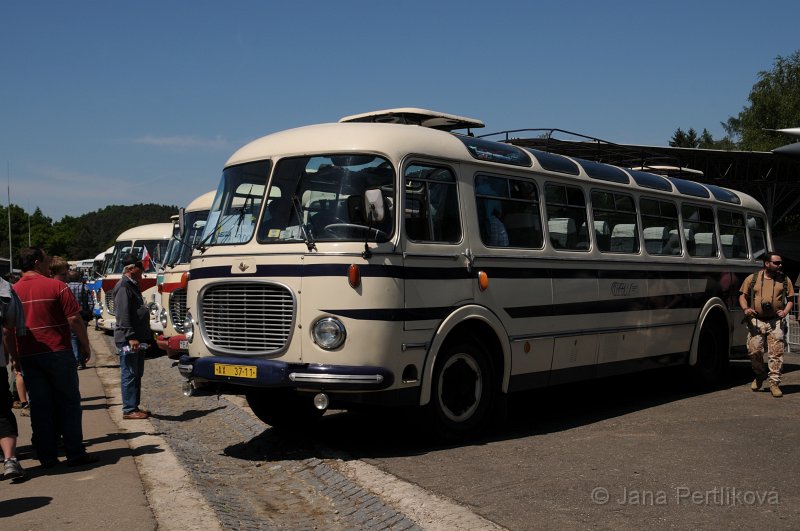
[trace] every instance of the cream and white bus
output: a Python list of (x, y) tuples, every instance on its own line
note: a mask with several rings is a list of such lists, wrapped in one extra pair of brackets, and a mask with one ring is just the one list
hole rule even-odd
[(106, 331), (113, 331), (116, 321), (114, 310), (114, 302), (110, 295), (112, 290), (121, 277), (123, 268), (122, 259), (128, 254), (133, 254), (143, 261), (145, 272), (140, 283), (140, 289), (146, 304), (151, 305), (151, 327), (160, 326), (158, 319), (158, 304), (156, 300), (156, 273), (158, 268), (163, 262), (167, 246), (172, 235), (173, 223), (158, 223), (139, 226), (126, 230), (118, 236), (112, 252), (106, 263), (105, 275), (102, 281), (102, 316), (99, 322), (100, 327)]
[(183, 333), (183, 327), (186, 311), (186, 291), (182, 284), (182, 277), (189, 271), (189, 260), (194, 246), (198, 243), (203, 232), (215, 193), (213, 189), (193, 200), (181, 213), (178, 228), (169, 243), (163, 268), (157, 279), (157, 289), (160, 294), (160, 309), (159, 319), (163, 329), (157, 339), (158, 346), (167, 353), (168, 358), (176, 359), (188, 350), (188, 344)]
[(764, 209), (753, 198), (736, 191), (456, 134), (452, 130), (483, 126), (481, 121), (417, 109), (401, 109), (348, 117), (337, 123), (309, 126), (275, 133), (247, 144), (227, 161), (201, 244), (190, 260), (185, 330), (190, 350), (178, 366), (188, 380), (223, 382), (244, 393), (255, 414), (273, 427), (308, 422), (328, 407), (365, 403), (422, 406), (439, 434), (452, 437), (479, 432), (501, 410), (506, 393), (664, 366), (687, 365), (695, 378), (713, 384), (725, 375), (730, 353), (741, 353), (746, 338), (736, 294), (745, 276), (760, 267), (758, 258), (771, 242)]

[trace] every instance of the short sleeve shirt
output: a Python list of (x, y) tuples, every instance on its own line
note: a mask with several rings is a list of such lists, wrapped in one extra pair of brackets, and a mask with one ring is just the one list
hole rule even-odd
[[(748, 298), (748, 305), (750, 305), (749, 292), (751, 283), (755, 280), (753, 287), (753, 298), (752, 307), (761, 318), (770, 318), (776, 316), (776, 311), (784, 308), (783, 292), (784, 286), (783, 279), (783, 275), (775, 279), (771, 279), (764, 275), (763, 271), (759, 271), (758, 273), (749, 275), (743, 283), (740, 292)], [(794, 294), (794, 289), (791, 282), (787, 282), (787, 296), (791, 298)], [(771, 302), (773, 311), (764, 311), (763, 302)]]
[(20, 356), (24, 357), (48, 352), (71, 351), (70, 327), (67, 318), (79, 312), (80, 308), (70, 289), (63, 282), (37, 274), (23, 276), (13, 287), (22, 302), (26, 319), (26, 335), (17, 338)]

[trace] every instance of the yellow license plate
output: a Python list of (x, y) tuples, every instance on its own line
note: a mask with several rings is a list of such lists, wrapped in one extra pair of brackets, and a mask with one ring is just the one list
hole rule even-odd
[(214, 363), (214, 374), (217, 376), (223, 376), (255, 379), (257, 376), (257, 368), (253, 366), (247, 366), (226, 364)]

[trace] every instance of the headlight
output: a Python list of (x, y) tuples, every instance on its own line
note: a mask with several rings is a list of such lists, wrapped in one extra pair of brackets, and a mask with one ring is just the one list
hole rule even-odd
[(168, 323), (168, 320), (167, 313), (166, 309), (162, 308), (159, 316), (159, 320), (162, 326), (162, 327), (166, 327)]
[(344, 325), (338, 319), (329, 317), (318, 320), (312, 327), (312, 335), (315, 342), (323, 349), (330, 350), (337, 348), (344, 343), (346, 336), (346, 330)]
[(156, 319), (158, 317), (160, 308), (158, 304), (154, 302), (150, 302), (147, 306), (152, 319)]
[(191, 313), (187, 311), (184, 321), (183, 325), (184, 329), (184, 334), (187, 340), (187, 341), (191, 342), (193, 338), (194, 332), (194, 327), (193, 318)]

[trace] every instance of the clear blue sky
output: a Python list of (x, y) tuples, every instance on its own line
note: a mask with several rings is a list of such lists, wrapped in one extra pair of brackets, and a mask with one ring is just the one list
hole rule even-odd
[(225, 160), (243, 143), (272, 132), (376, 109), (404, 106), (422, 107), (483, 119), (487, 132), (530, 127), (557, 127), (623, 143), (666, 145), (676, 128), (708, 128), (715, 138), (724, 135), (720, 123), (741, 110), (759, 71), (770, 69), (776, 56), (786, 56), (800, 48), (800, 2), (684, 1), (434, 1), (306, 1), (276, 2), (248, 0), (68, 1), (6, 0), (0, 6), (0, 183), (10, 178), (12, 201), (30, 212), (37, 207), (54, 220), (93, 211), (110, 204), (150, 202), (181, 205), (215, 187)]

